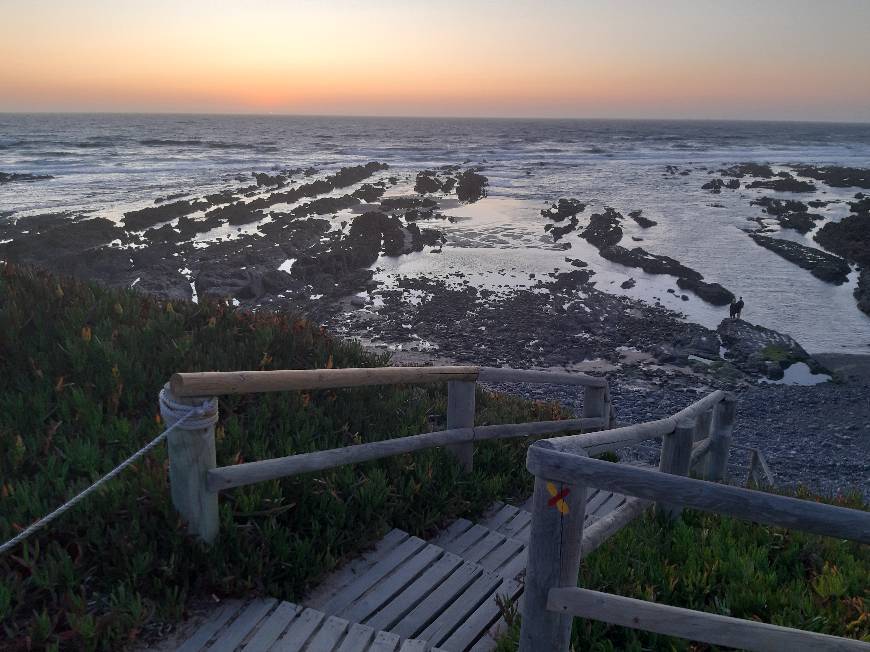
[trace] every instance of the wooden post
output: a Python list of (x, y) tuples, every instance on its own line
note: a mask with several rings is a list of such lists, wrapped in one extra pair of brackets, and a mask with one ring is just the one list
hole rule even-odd
[[(573, 485), (536, 476), (532, 504), (532, 515), (525, 580), (523, 613), (519, 652), (535, 652), (539, 651), (568, 652), (573, 617), (547, 610), (548, 593), (553, 587), (577, 587), (587, 493), (585, 485)], [(550, 447), (549, 442), (543, 440), (535, 443), (532, 447)]]
[(694, 441), (697, 442), (705, 439), (710, 436), (714, 413), (712, 408), (703, 412), (697, 417), (695, 433), (694, 434)]
[[(681, 419), (672, 433), (666, 434), (663, 438), (660, 458), (659, 471), (668, 474), (688, 476), (691, 459), (691, 453), (696, 425), (696, 419)], [(680, 515), (682, 507), (668, 503), (659, 503), (658, 509), (670, 518), (675, 519)]]
[(607, 397), (607, 391), (605, 387), (584, 386), (583, 418), (600, 418), (605, 419), (608, 423), (603, 429), (609, 429), (609, 417), (610, 406)]
[(711, 434), (711, 443), (707, 457), (707, 463), (705, 477), (706, 481), (723, 482), (727, 480), (727, 468), (729, 453), (736, 413), (736, 398), (729, 394), (716, 407), (713, 427)]
[[(217, 536), (219, 527), (218, 504), (218, 495), (207, 489), (207, 473), (216, 467), (215, 428), (213, 421), (208, 427), (191, 429), (184, 423), (171, 431), (167, 438), (170, 467), (169, 471), (172, 503), (188, 524), (188, 531), (206, 543), (213, 543)], [(169, 398), (176, 403), (198, 408), (207, 402), (201, 398), (189, 397), (177, 397), (171, 394), (168, 383), (165, 388)], [(179, 417), (166, 413), (161, 405), (164, 422), (170, 427)], [(214, 421), (218, 418), (215, 412)]]
[[(475, 415), (475, 391), (476, 383), (472, 381), (448, 381), (448, 400), (447, 429), (468, 428), (473, 428)], [(459, 444), (448, 446), (456, 457), (466, 472), (471, 472), (473, 468), (473, 456), (474, 446), (473, 442)]]

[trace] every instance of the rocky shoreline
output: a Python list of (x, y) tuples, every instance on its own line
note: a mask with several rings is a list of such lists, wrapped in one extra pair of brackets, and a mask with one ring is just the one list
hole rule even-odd
[[(121, 223), (81, 212), (0, 218), (0, 258), (121, 287), (132, 287), (170, 299), (221, 298), (243, 309), (275, 309), (302, 312), (335, 332), (386, 350), (493, 366), (556, 368), (608, 374), (625, 420), (653, 418), (655, 410), (681, 409), (700, 391), (720, 387), (746, 395), (747, 424), (757, 423), (747, 441), (762, 442), (761, 414), (779, 414), (771, 399), (798, 400), (794, 416), (769, 426), (781, 444), (768, 449), (784, 466), (783, 480), (799, 481), (799, 454), (791, 467), (786, 426), (805, 429), (818, 421), (824, 403), (842, 395), (843, 405), (857, 405), (834, 416), (847, 438), (854, 432), (867, 448), (860, 391), (851, 384), (795, 388), (761, 387), (758, 380), (779, 380), (795, 365), (805, 364), (812, 374), (830, 371), (790, 337), (745, 321), (725, 319), (716, 330), (686, 321), (683, 316), (664, 307), (602, 290), (595, 272), (580, 258), (565, 256), (570, 270), (531, 275), (521, 283), (512, 282), (513, 271), (499, 270), (503, 283), (479, 288), (460, 269), (448, 275), (383, 275), (374, 266), (382, 256), (439, 255), (445, 245), (444, 225), (455, 219), (441, 211), (485, 198), (489, 181), (480, 169), (453, 165), (421, 171), (402, 181), (383, 164), (375, 161), (326, 174), (313, 168), (284, 169), (238, 177), (239, 186), (199, 197), (175, 195), (126, 213)], [(676, 286), (717, 307), (734, 299), (732, 292), (675, 259), (622, 245), (626, 218), (611, 206), (585, 217), (588, 201), (562, 197), (540, 212), (543, 243), (555, 250), (571, 248), (564, 236), (574, 231), (608, 261), (649, 274), (674, 277)], [(855, 294), (859, 307), (870, 315), (870, 243), (865, 239), (870, 199), (858, 192), (846, 219), (825, 223), (813, 236), (828, 252), (773, 236), (764, 226), (748, 234), (754, 241), (829, 283), (846, 283), (853, 263), (862, 266)], [(715, 193), (749, 187), (778, 190), (781, 184), (805, 183), (762, 164), (743, 164), (721, 170), (709, 189)], [(781, 227), (811, 234), (820, 220), (808, 211), (825, 203), (763, 197), (755, 202)], [(824, 183), (833, 177), (864, 181), (863, 170), (793, 167), (796, 175)], [(856, 479), (857, 470), (846, 460), (844, 477), (830, 464), (818, 487), (841, 488)], [(642, 230), (659, 226), (637, 209), (627, 215)], [(812, 451), (822, 445), (807, 432), (795, 436)], [(570, 401), (567, 395), (548, 389), (547, 397)], [(686, 175), (670, 165), (665, 175)], [(844, 455), (855, 451), (843, 440)]]

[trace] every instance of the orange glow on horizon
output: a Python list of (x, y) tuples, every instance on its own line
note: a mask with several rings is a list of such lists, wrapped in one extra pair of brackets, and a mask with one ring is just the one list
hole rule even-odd
[[(99, 110), (454, 115), (809, 118), (870, 120), (870, 49), (865, 38), (847, 39), (858, 18), (870, 17), (870, 5), (842, 0), (842, 5), (861, 16), (821, 24), (815, 15), (795, 23), (801, 13), (753, 16), (756, 22), (740, 25), (742, 18), (711, 3), (671, 0), (671, 13), (626, 0), (604, 7), (557, 3), (539, 9), (523, 2), (503, 7), (472, 2), (435, 5), (382, 2), (369, 6), (337, 2), (331, 8), (260, 0), (232, 9), (197, 1), (180, 8), (162, 0), (149, 6), (93, 0), (80, 7), (48, 3), (8, 7), (0, 35), (0, 110)], [(788, 46), (779, 37), (788, 30), (795, 37)], [(465, 9), (466, 22), (453, 19), (460, 7)], [(798, 39), (802, 30), (815, 35), (813, 40)]]

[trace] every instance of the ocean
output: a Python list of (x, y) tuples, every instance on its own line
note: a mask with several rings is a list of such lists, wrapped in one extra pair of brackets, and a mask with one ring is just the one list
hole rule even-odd
[[(0, 171), (52, 175), (53, 180), (0, 184), (0, 215), (7, 219), (40, 213), (68, 211), (121, 220), (124, 212), (153, 205), (156, 200), (185, 192), (194, 197), (252, 182), (251, 172), (311, 166), (323, 172), (370, 161), (386, 162), (401, 181), (390, 193), (410, 193), (416, 171), (455, 163), (478, 167), (489, 180), (488, 196), (475, 203), (453, 207), (444, 212), (456, 220), (437, 225), (448, 237), (441, 254), (418, 253), (396, 258), (382, 257), (375, 266), (382, 281), (403, 273), (446, 277), (461, 269), (470, 283), (503, 289), (532, 283), (529, 276), (568, 269), (567, 256), (588, 262), (602, 290), (655, 302), (686, 314), (686, 319), (714, 328), (728, 312), (692, 296), (687, 302), (675, 291), (674, 277), (652, 275), (605, 260), (589, 243), (573, 234), (564, 238), (571, 250), (554, 247), (539, 211), (560, 198), (573, 197), (590, 204), (581, 218), (610, 205), (625, 215), (637, 209), (658, 224), (646, 230), (625, 219), (624, 247), (636, 241), (651, 253), (671, 256), (745, 298), (744, 318), (792, 335), (810, 352), (870, 353), (870, 318), (858, 310), (853, 295), (857, 272), (844, 285), (832, 285), (757, 245), (745, 234), (767, 216), (750, 200), (765, 196), (806, 200), (840, 200), (815, 210), (823, 219), (806, 235), (784, 228), (773, 235), (819, 248), (811, 236), (827, 221), (843, 219), (857, 188), (833, 188), (819, 183), (817, 192), (796, 194), (744, 188), (713, 194), (700, 188), (721, 167), (740, 162), (767, 162), (778, 172), (795, 163), (832, 164), (870, 168), (870, 125), (804, 123), (684, 121), (454, 119), (160, 115), (0, 115)], [(677, 166), (685, 174), (668, 174), (665, 166)], [(620, 287), (631, 277), (634, 287)]]

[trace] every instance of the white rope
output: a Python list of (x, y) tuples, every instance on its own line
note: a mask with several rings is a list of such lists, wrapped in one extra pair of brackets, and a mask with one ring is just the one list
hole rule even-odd
[(160, 393), (160, 406), (164, 422), (172, 421), (166, 430), (119, 465), (90, 486), (62, 505), (26, 528), (13, 538), (0, 546), (0, 555), (4, 554), (73, 507), (157, 446), (167, 437), (169, 432), (177, 428), (190, 430), (208, 427), (217, 421), (217, 399), (208, 399), (200, 406), (183, 405), (171, 399), (164, 388)]

